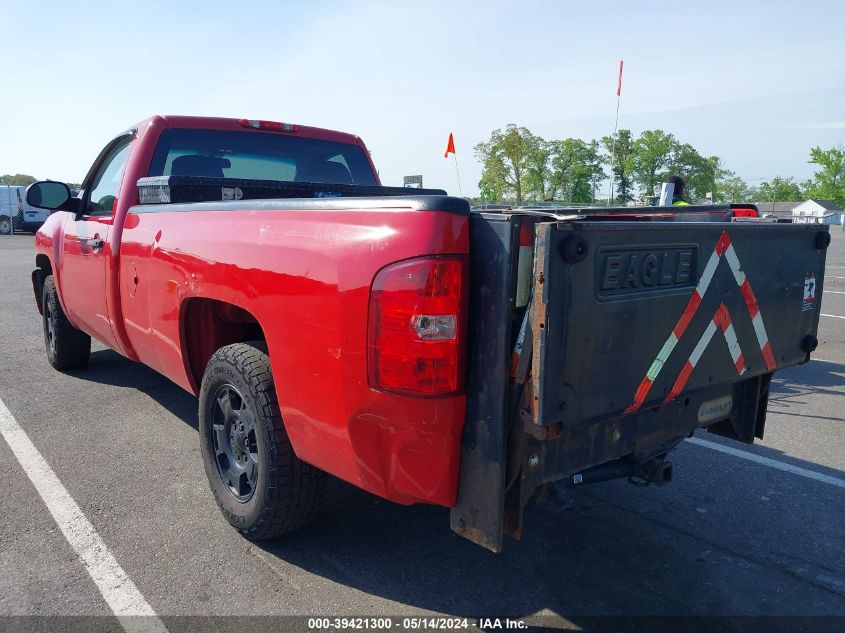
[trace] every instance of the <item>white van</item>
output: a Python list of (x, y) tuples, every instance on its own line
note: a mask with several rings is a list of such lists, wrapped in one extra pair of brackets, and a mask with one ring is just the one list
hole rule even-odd
[(27, 205), (25, 196), (26, 186), (0, 185), (0, 235), (9, 234), (13, 228), (33, 231), (40, 227), (49, 215), (49, 211), (35, 208)]

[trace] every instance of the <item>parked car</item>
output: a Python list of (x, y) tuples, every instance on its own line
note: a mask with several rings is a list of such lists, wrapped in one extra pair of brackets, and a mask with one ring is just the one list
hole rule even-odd
[(62, 183), (38, 182), (28, 189), (29, 204), (54, 211), (37, 233), (32, 284), (43, 325), (48, 363), (62, 372), (88, 364), (92, 337), (130, 359), (146, 364), (198, 397), (199, 439), (208, 481), (224, 517), (249, 539), (269, 538), (300, 528), (316, 516), (328, 473), (399, 504), (427, 503), (450, 507), (452, 529), (491, 550), (500, 551), (504, 534), (520, 537), (523, 507), (539, 487), (559, 480), (574, 486), (621, 476), (640, 483), (669, 483), (673, 469), (666, 456), (698, 428), (748, 443), (763, 436), (770, 382), (775, 371), (807, 361), (815, 346), (829, 227), (733, 220), (730, 206), (672, 207), (649, 217), (646, 209), (580, 209), (570, 215), (538, 209), (472, 213), (466, 201), (438, 191), (382, 187), (364, 143), (352, 134), (268, 121), (154, 116), (107, 142), (85, 179), (78, 199)]
[(34, 231), (46, 220), (50, 211), (30, 206), (25, 199), (26, 186), (6, 185), (0, 185), (0, 234), (10, 234), (12, 227), (29, 231)]

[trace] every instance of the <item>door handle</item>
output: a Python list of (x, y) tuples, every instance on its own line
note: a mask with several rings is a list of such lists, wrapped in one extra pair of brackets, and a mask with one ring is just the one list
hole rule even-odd
[(104, 246), (104, 240), (100, 238), (94, 238), (86, 240), (86, 245), (90, 247), (93, 251), (97, 251), (101, 250)]

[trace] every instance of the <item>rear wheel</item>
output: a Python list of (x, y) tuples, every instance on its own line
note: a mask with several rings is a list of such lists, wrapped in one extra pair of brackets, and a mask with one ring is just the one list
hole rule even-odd
[(12, 224), (11, 219), (7, 216), (0, 216), (0, 234), (11, 234), (12, 230)]
[(275, 391), (268, 354), (264, 342), (236, 343), (219, 349), (210, 359), (202, 383), (199, 402), (199, 426), (201, 446), (206, 473), (216, 501), (226, 519), (246, 537), (255, 540), (270, 538), (299, 529), (313, 518), (325, 491), (326, 474), (302, 461), (295, 455), (283, 424)]
[(67, 370), (85, 366), (88, 362), (90, 356), (91, 340), (89, 335), (73, 327), (67, 319), (59, 301), (53, 275), (48, 275), (44, 281), (42, 298), (43, 326), (48, 361), (56, 370)]

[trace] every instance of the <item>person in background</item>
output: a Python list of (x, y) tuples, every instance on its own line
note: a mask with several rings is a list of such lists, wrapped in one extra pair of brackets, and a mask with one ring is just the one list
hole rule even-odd
[(680, 176), (671, 176), (665, 181), (668, 183), (672, 183), (674, 186), (674, 191), (672, 201), (672, 206), (689, 206), (690, 202), (686, 199), (685, 182)]

